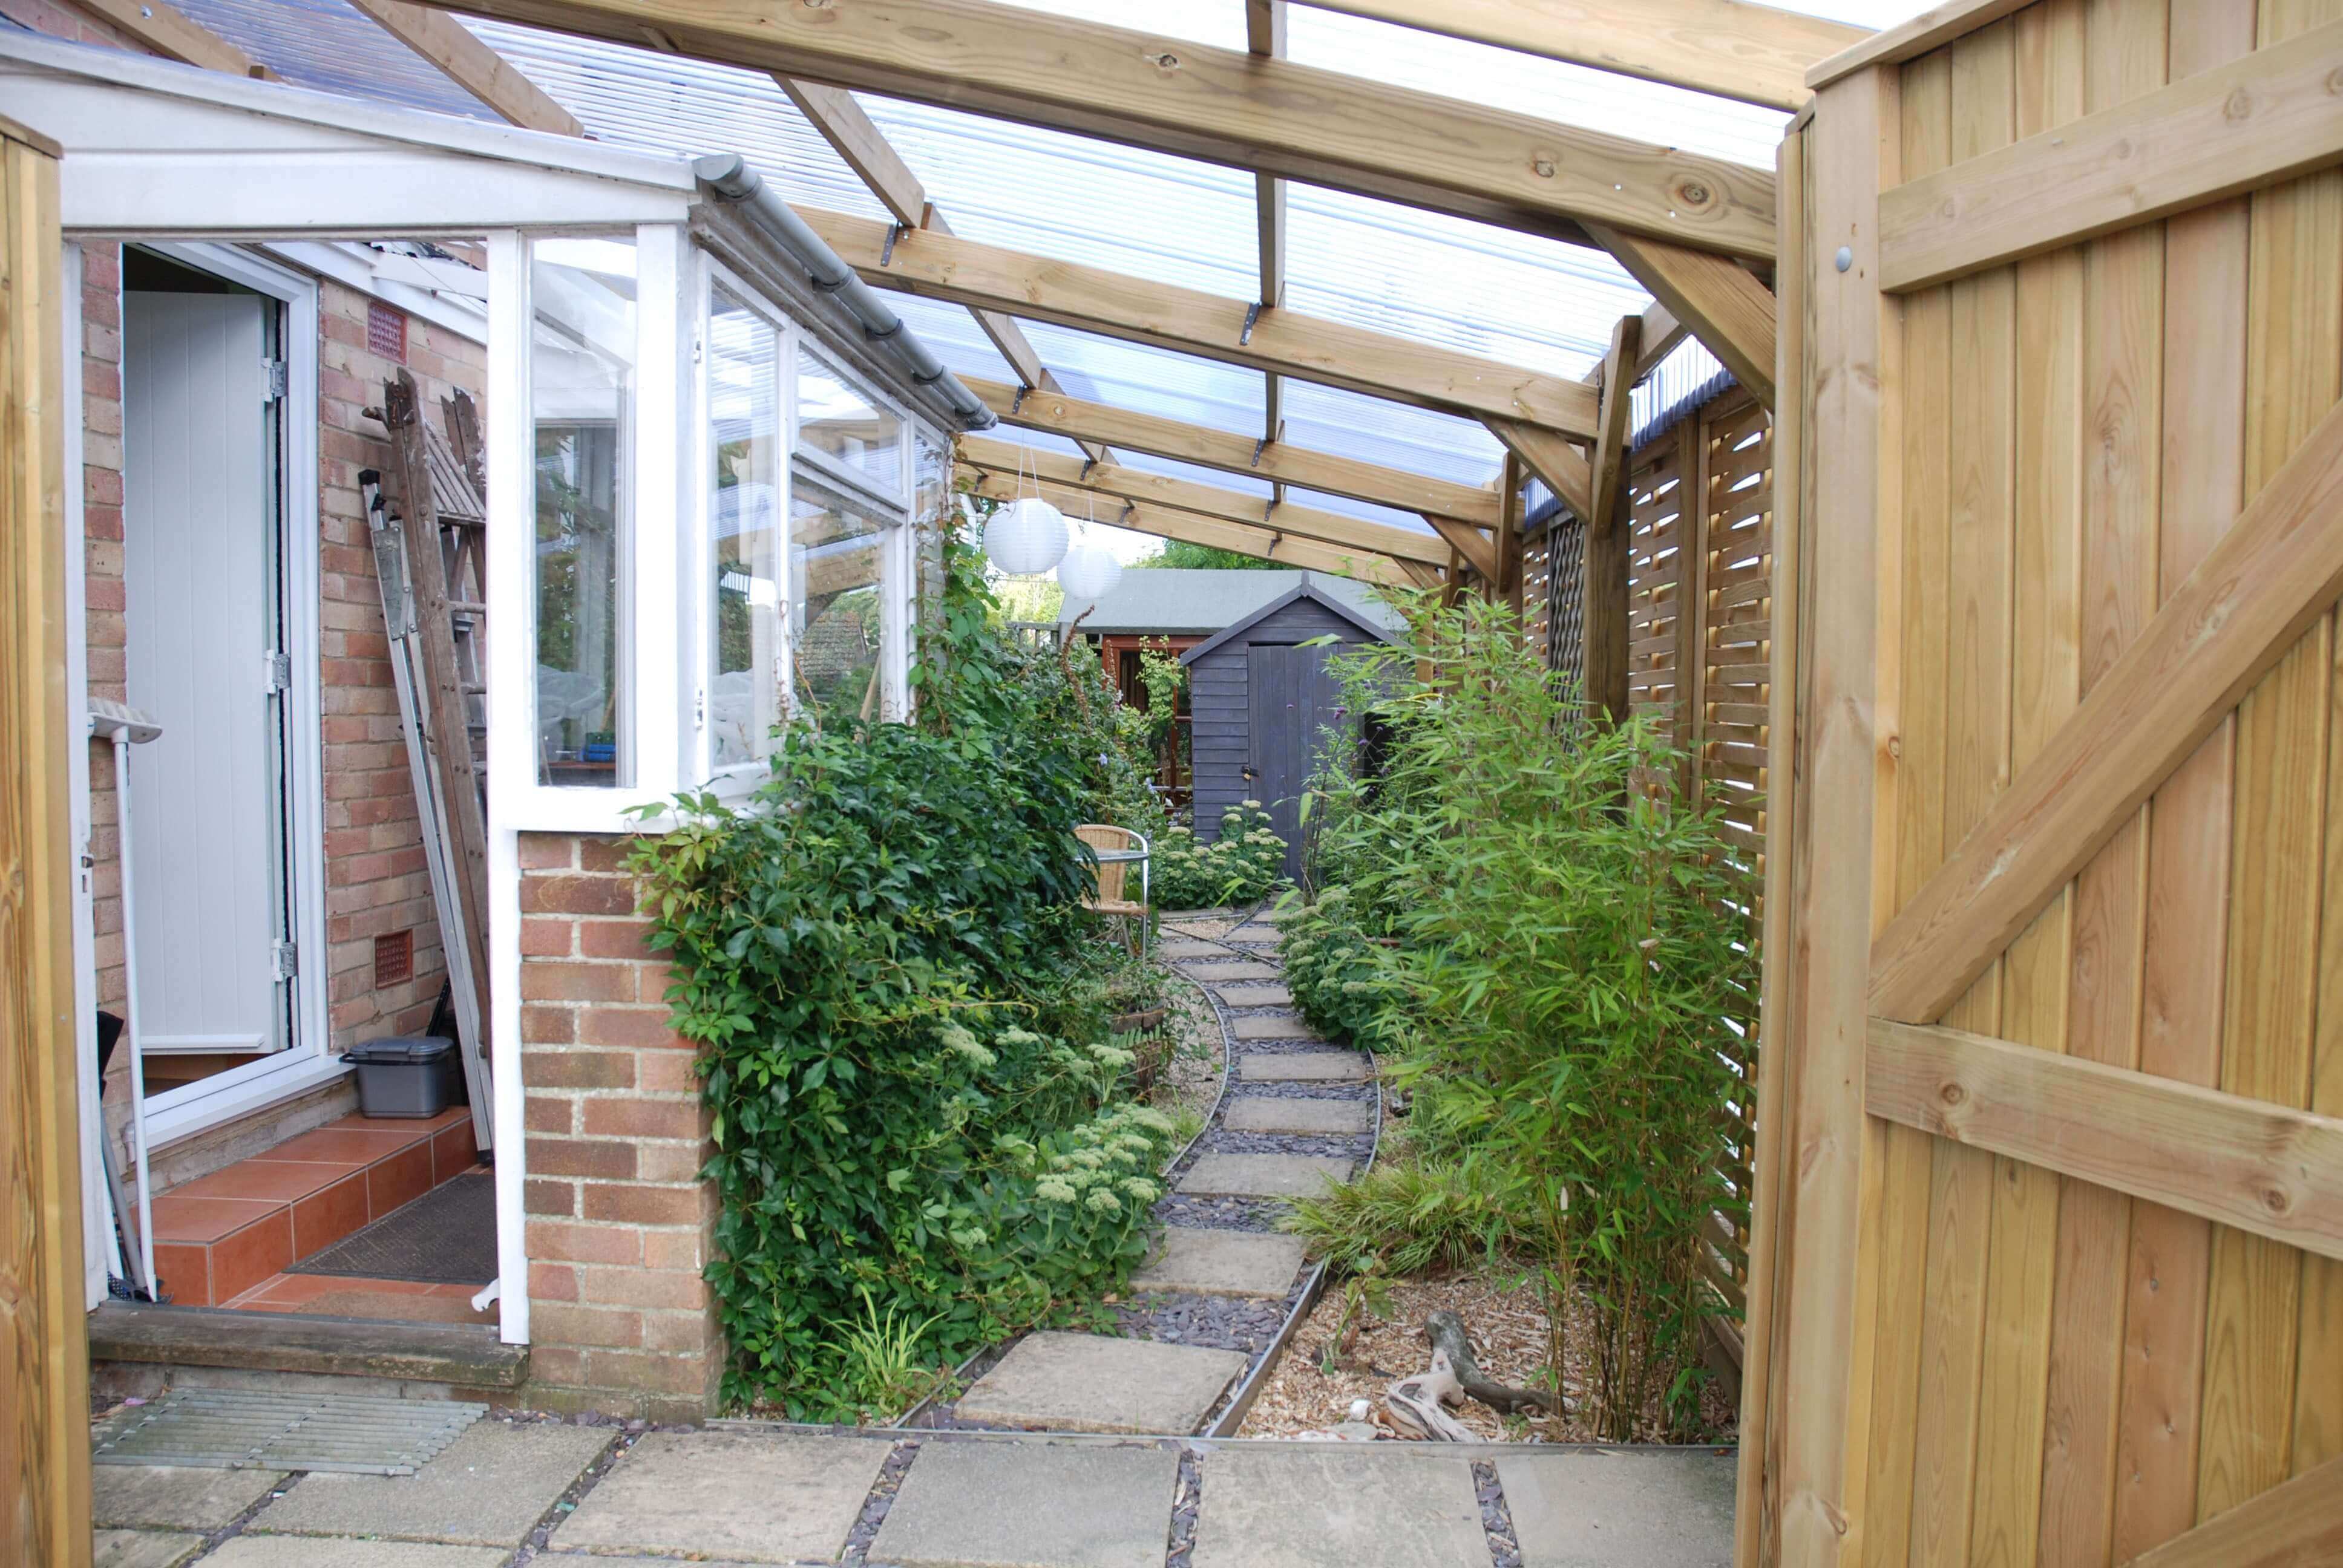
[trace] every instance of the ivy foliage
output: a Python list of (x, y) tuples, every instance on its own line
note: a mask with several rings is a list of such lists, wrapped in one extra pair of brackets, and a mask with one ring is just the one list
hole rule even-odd
[(1033, 1322), (1067, 1321), (1125, 1278), (1142, 1254), (1170, 1121), (1122, 1097), (1130, 1054), (1105, 1042), (1111, 980), (1078, 907), (1089, 878), (1071, 829), (1092, 816), (1103, 779), (1096, 745), (1111, 715), (1085, 717), (1062, 664), (1002, 637), (975, 551), (950, 542), (941, 603), (913, 676), (921, 695), (917, 723), (787, 728), (768, 780), (747, 804), (686, 797), (669, 832), (643, 839), (632, 863), (674, 977), (668, 994), (679, 1031), (697, 1043), (718, 1151), (704, 1171), (722, 1201), (710, 1279), (732, 1354), (726, 1393), (815, 1421), (890, 1415), (968, 1352)]

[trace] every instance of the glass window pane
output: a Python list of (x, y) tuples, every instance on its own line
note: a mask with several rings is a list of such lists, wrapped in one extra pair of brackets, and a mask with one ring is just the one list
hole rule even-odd
[(900, 439), (901, 422), (896, 414), (877, 406), (821, 359), (801, 349), (798, 358), (797, 407), (799, 445), (820, 453), (856, 471), (885, 492), (900, 494), (904, 485)]
[(784, 522), (779, 511), (782, 471), (779, 331), (718, 287), (712, 292), (709, 337), (710, 444), (713, 463), (710, 588), (714, 640), (709, 709), (712, 766), (721, 769), (755, 761), (771, 753), (773, 729), (780, 719), (784, 685)]
[(631, 506), (630, 443), (636, 347), (635, 249), (631, 238), (538, 240), (532, 246), (531, 286), (533, 307), (531, 389), (535, 457), (537, 705), (540, 783), (610, 788), (621, 782), (627, 742), (620, 678), (628, 634), (618, 593)]
[(882, 520), (868, 509), (809, 480), (801, 466), (791, 487), (790, 593), (795, 624), (794, 699), (820, 723), (833, 726), (875, 721), (883, 717), (881, 683), (882, 618), (880, 587), (883, 572)]

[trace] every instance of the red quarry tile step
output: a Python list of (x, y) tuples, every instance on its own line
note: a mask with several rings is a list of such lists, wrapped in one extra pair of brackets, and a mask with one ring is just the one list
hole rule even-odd
[(476, 1152), (468, 1108), (458, 1106), (430, 1119), (398, 1120), (348, 1116), (157, 1196), (154, 1202), (156, 1268), (164, 1291), (182, 1305), (223, 1305), (256, 1290), (289, 1267), (476, 1165)]

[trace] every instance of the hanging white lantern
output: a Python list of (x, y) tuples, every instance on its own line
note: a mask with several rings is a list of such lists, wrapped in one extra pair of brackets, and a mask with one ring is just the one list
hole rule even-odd
[(1058, 568), (1058, 578), (1069, 606), (1093, 603), (1118, 586), (1123, 568), (1115, 556), (1102, 546), (1086, 541), (1073, 547)]
[(1048, 572), (1065, 557), (1068, 542), (1068, 526), (1059, 508), (1038, 498), (1028, 497), (1011, 502), (995, 511), (983, 531), (986, 555), (1004, 572), (1017, 577)]

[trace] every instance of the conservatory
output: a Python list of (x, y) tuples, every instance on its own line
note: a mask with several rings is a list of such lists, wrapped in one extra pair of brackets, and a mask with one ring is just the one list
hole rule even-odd
[[(993, 417), (816, 239), (733, 158), (683, 159), (372, 105), (10, 32), (0, 35), (0, 91), (11, 116), (65, 151), (60, 216), (85, 307), (66, 318), (73, 397), (120, 397), (122, 435), (83, 429), (66, 498), (72, 723), (98, 738), (73, 767), (87, 1302), (105, 1301), (109, 1271), (180, 1305), (303, 1311), (407, 1316), (388, 1286), (297, 1272), (358, 1227), (422, 1196), (447, 1204), (415, 1245), (478, 1260), (431, 1310), (538, 1348), (536, 1378), (699, 1404), (713, 1372), (682, 1342), (598, 1366), (567, 1323), (532, 1325), (531, 1261), (627, 1256), (649, 1282), (599, 1276), (612, 1293), (668, 1302), (686, 1324), (703, 1255), (695, 1087), (607, 845), (679, 791), (752, 789), (783, 719), (903, 716), (920, 587), (938, 559), (954, 432)], [(355, 1114), (348, 1049), (424, 1033), (459, 1035), (469, 1101), (412, 1126)], [(428, 507), (409, 506), (406, 473), (427, 475)], [(117, 1207), (135, 1257), (113, 1255)]]

